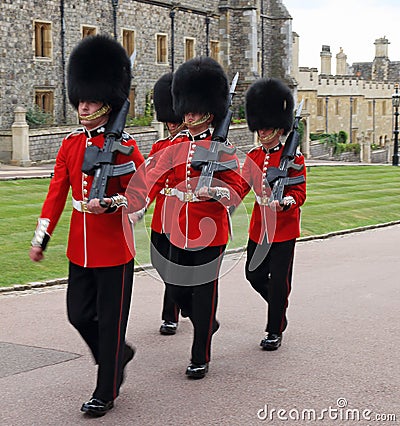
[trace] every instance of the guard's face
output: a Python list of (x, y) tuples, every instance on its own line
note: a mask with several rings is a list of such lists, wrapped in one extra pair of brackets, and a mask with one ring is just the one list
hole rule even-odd
[(189, 112), (184, 115), (184, 121), (191, 134), (195, 135), (204, 131), (208, 129), (214, 118), (213, 114), (208, 114), (193, 112)]
[(260, 129), (259, 131), (258, 129), (258, 134), (260, 143), (266, 148), (268, 148), (272, 147), (278, 143), (281, 136), (283, 135), (284, 131), (283, 129)]
[(185, 122), (191, 124), (199, 121), (203, 118), (204, 114), (203, 113), (199, 113), (189, 112), (190, 113), (185, 114), (184, 119), (185, 117)]
[(166, 123), (168, 130), (172, 136), (175, 136), (180, 129), (181, 129), (182, 123), (178, 123), (168, 122)]
[(89, 120), (85, 120), (84, 116), (89, 116), (94, 113), (98, 111), (104, 105), (103, 102), (95, 101), (80, 101), (78, 105), (78, 116), (79, 114), (81, 124), (85, 126), (89, 130), (94, 129), (106, 123), (107, 123), (109, 115), (108, 113), (101, 116), (95, 119)]

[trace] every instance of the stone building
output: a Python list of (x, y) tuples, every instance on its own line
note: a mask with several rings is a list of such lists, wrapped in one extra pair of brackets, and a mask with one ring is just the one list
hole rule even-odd
[(243, 111), (243, 95), (249, 84), (260, 76), (274, 76), (290, 81), (292, 50), (291, 17), (281, 0), (204, 0), (200, 2), (185, 0), (118, 0), (3, 0), (0, 5), (0, 130), (9, 130), (14, 120), (14, 112), (17, 107), (29, 110), (36, 105), (51, 114), (53, 126), (77, 124), (76, 114), (69, 104), (65, 77), (69, 54), (75, 45), (86, 35), (105, 33), (112, 35), (122, 43), (134, 60), (130, 116), (143, 115), (155, 81), (164, 73), (175, 70), (185, 60), (201, 55), (210, 55), (221, 63), (231, 79), (238, 70), (240, 75), (235, 105), (236, 113)]
[[(337, 133), (342, 130), (348, 134), (348, 142), (361, 144), (369, 149), (371, 146), (389, 149), (392, 144), (393, 124), (392, 95), (395, 91), (395, 85), (400, 81), (400, 62), (390, 62), (388, 55), (388, 41), (385, 37), (375, 40), (375, 59), (369, 63), (354, 63), (350, 66), (346, 61), (347, 57), (342, 48), (336, 55), (336, 72), (332, 73), (332, 54), (328, 45), (323, 45), (320, 53), (321, 69), (302, 67), (294, 69), (293, 76), (297, 82), (298, 98), (304, 98), (305, 102), (303, 111), (306, 125), (306, 142), (309, 142), (309, 133)], [(299, 52), (298, 35), (294, 34), (294, 63)], [(310, 157), (309, 144), (302, 148), (306, 155)]]

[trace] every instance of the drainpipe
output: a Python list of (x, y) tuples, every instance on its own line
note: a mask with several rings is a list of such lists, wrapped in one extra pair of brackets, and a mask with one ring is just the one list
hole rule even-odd
[(61, 51), (62, 83), (61, 91), (62, 93), (62, 123), (66, 125), (66, 69), (65, 46), (65, 25), (64, 4), (64, 0), (60, 0), (60, 15), (61, 31), (60, 36), (61, 40)]
[(209, 16), (206, 16), (205, 20), (206, 28), (206, 45), (205, 54), (208, 58), (209, 54), (209, 32), (210, 20)]
[(117, 16), (118, 0), (112, 0), (113, 12), (113, 25), (114, 39), (117, 40)]
[(260, 12), (261, 18), (261, 77), (264, 77), (264, 52), (265, 48), (264, 31), (264, 2), (265, 1), (261, 0), (261, 14)]
[(175, 55), (174, 47), (175, 29), (174, 31), (175, 15), (175, 10), (173, 9), (172, 8), (170, 12), (171, 26), (171, 72), (174, 72), (174, 53)]

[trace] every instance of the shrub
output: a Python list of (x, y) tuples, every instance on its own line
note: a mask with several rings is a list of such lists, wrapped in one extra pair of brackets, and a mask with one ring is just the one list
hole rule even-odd
[(42, 126), (51, 124), (52, 122), (52, 115), (44, 111), (39, 107), (36, 105), (28, 109), (26, 113), (26, 120), (29, 126), (35, 128)]
[(339, 130), (338, 137), (338, 142), (341, 143), (346, 143), (347, 141), (348, 136), (346, 132), (342, 130), (340, 132)]
[(126, 126), (130, 127), (134, 127), (136, 126), (140, 127), (145, 126), (150, 126), (153, 119), (153, 117), (144, 115), (145, 116), (129, 117), (127, 118), (126, 122)]

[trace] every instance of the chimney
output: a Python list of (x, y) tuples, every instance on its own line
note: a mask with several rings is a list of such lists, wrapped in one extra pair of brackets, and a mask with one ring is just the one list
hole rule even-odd
[(330, 46), (326, 45), (322, 45), (322, 51), (320, 52), (321, 64), (321, 74), (330, 75), (331, 75), (331, 59), (332, 55), (330, 51)]
[(340, 51), (336, 56), (336, 75), (346, 75), (347, 73), (347, 64), (346, 59), (347, 61), (347, 55), (343, 52), (343, 48), (341, 47), (340, 46)]
[(375, 48), (375, 57), (378, 58), (388, 58), (388, 45), (391, 43), (386, 39), (385, 35), (383, 38), (376, 39), (374, 43), (376, 47)]

